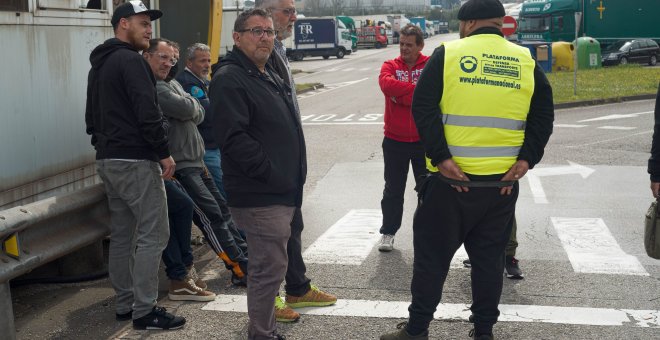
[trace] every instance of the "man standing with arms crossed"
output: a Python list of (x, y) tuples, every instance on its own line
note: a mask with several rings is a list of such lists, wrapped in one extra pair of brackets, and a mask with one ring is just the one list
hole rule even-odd
[[(336, 303), (336, 296), (323, 292), (310, 283), (310, 279), (306, 277), (306, 267), (302, 255), (302, 244), (301, 237), (304, 226), (301, 209), (302, 195), (296, 207), (291, 227), (291, 235), (287, 243), (288, 264), (285, 279), (286, 303), (284, 303), (278, 295), (276, 299), (276, 320), (282, 322), (292, 322), (300, 319), (300, 314), (292, 309), (302, 307), (317, 307), (328, 306)], [(300, 124), (300, 113), (296, 93), (295, 85), (282, 41), (292, 35), (297, 12), (295, 7), (294, 0), (259, 0), (255, 2), (256, 7), (269, 11), (272, 16), (274, 28), (277, 32), (273, 50), (268, 63), (291, 89), (289, 96), (295, 108), (296, 116)], [(300, 133), (302, 138), (303, 153), (305, 153), (303, 132), (301, 127)], [(303, 170), (306, 174), (306, 157), (303, 157)]]
[(480, 340), (493, 339), (493, 327), (499, 316), (498, 307), (503, 283), (504, 251), (511, 232), (509, 222), (513, 216), (518, 193), (518, 180), (541, 159), (553, 128), (554, 111), (551, 88), (542, 70), (531, 57), (529, 50), (506, 41), (500, 33), (505, 10), (499, 0), (469, 0), (460, 8), (458, 15), (461, 39), (445, 43), (436, 49), (419, 80), (414, 94), (412, 110), (427, 156), (427, 166), (432, 173), (418, 188), (419, 200), (413, 223), (414, 241), (414, 260), (408, 323), (399, 323), (397, 331), (381, 336), (381, 340), (429, 339), (428, 327), (439, 304), (452, 257), (463, 243), (471, 261), (472, 301), (471, 311), (474, 328), (469, 335)]
[(175, 171), (175, 164), (168, 150), (167, 126), (158, 106), (155, 85), (156, 81), (150, 67), (138, 52), (149, 47), (152, 30), (151, 21), (162, 17), (162, 11), (148, 10), (141, 1), (131, 1), (116, 7), (111, 20), (115, 36), (93, 50), (90, 57), (92, 68), (89, 73), (85, 119), (87, 133), (92, 135), (92, 145), (96, 148), (97, 171), (105, 185), (111, 219), (111, 236), (109, 250), (109, 270), (110, 280), (116, 292), (116, 320), (133, 320), (133, 327), (137, 329), (180, 329), (185, 323), (185, 319), (166, 312), (165, 308), (155, 306), (158, 295), (158, 272), (161, 255), (169, 240), (169, 232), (166, 199), (163, 178), (170, 178)]
[(205, 148), (204, 158), (204, 162), (218, 189), (224, 198), (227, 198), (222, 181), (221, 157), (219, 147), (213, 136), (212, 125), (213, 116), (210, 111), (210, 104), (208, 96), (208, 92), (209, 82), (208, 78), (211, 66), (211, 55), (209, 46), (201, 43), (196, 43), (187, 48), (184, 72), (179, 73), (176, 79), (181, 85), (185, 91), (198, 100), (203, 107), (205, 112), (204, 120), (197, 127), (203, 139)]
[(382, 143), (384, 162), (384, 172), (385, 186), (381, 203), (383, 221), (380, 231), (382, 235), (378, 250), (388, 252), (393, 250), (394, 237), (401, 225), (402, 220), (405, 188), (409, 169), (412, 164), (414, 177), (416, 182), (420, 181), (420, 177), (427, 173), (424, 152), (411, 111), (413, 92), (417, 82), (429, 58), (421, 53), (424, 46), (423, 34), (420, 28), (410, 23), (399, 30), (400, 56), (383, 64), (379, 78), (379, 85), (385, 97), (384, 138)]

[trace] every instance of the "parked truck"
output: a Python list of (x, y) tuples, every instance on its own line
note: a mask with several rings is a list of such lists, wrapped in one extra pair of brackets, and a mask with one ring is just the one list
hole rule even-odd
[(388, 15), (387, 17), (387, 21), (391, 23), (392, 34), (393, 38), (393, 43), (398, 45), (399, 41), (399, 33), (400, 29), (409, 23), (410, 23), (410, 20), (403, 15), (397, 14), (395, 15)]
[(284, 44), (287, 48), (287, 55), (291, 60), (299, 61), (308, 56), (320, 56), (327, 60), (331, 56), (336, 56), (339, 60), (346, 55), (352, 53), (352, 47), (351, 34), (349, 30), (342, 21), (334, 17), (319, 17), (313, 18), (299, 18), (295, 23), (292, 37), (288, 39)]
[(352, 52), (358, 51), (357, 50), (358, 46), (357, 45), (358, 41), (356, 24), (354, 19), (350, 17), (346, 16), (337, 16), (337, 19), (341, 21), (346, 27), (349, 30), (352, 44)]
[(586, 0), (527, 0), (522, 6), (519, 16), (518, 39), (526, 41), (530, 40), (553, 41), (574, 41), (576, 26), (575, 12), (583, 12), (582, 21), (577, 23), (579, 27), (579, 35), (592, 37), (600, 41), (601, 45), (607, 45), (617, 40), (636, 38), (649, 38), (660, 41), (660, 27), (658, 20), (660, 13), (660, 1), (654, 0), (629, 0), (625, 1), (611, 0), (594, 1)]
[(386, 29), (382, 26), (368, 25), (369, 26), (364, 26), (357, 29), (358, 40), (358, 44), (359, 48), (380, 48), (388, 46), (388, 37)]
[(424, 38), (428, 38), (429, 34), (427, 31), (426, 18), (422, 17), (413, 17), (409, 19), (411, 24), (418, 26), (422, 31)]

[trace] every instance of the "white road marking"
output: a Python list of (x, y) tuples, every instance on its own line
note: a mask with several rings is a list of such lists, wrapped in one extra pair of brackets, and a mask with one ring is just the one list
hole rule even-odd
[(315, 114), (301, 115), (301, 120), (304, 125), (382, 125), (383, 123), (382, 117), (385, 116), (381, 113), (364, 113), (360, 114), (321, 114), (319, 115)]
[(342, 70), (344, 72), (349, 72), (355, 70), (355, 68), (347, 68)]
[(336, 89), (356, 84), (366, 80), (369, 79), (368, 77), (357, 80), (340, 83), (328, 85), (322, 88), (317, 89), (317, 90), (306, 93), (304, 97), (299, 97), (299, 99), (303, 99), (307, 98), (312, 97), (321, 93), (324, 93), (332, 91)]
[(304, 252), (303, 256), (306, 263), (334, 264), (351, 265), (360, 265), (367, 257), (370, 253), (374, 245), (379, 241), (380, 237), (379, 229), (382, 223), (382, 218), (381, 211), (377, 209), (355, 209), (350, 211), (332, 226), (322, 235)]
[(617, 126), (600, 126), (602, 127), (598, 127), (598, 129), (602, 129), (617, 130), (633, 130), (637, 128), (635, 127)]
[[(607, 326), (621, 326), (651, 328), (660, 328), (660, 310), (641, 310), (576, 307), (544, 306), (532, 305), (513, 305), (499, 304), (500, 311), (499, 322), (529, 322), (561, 324)], [(324, 307), (313, 307), (296, 309), (300, 314), (351, 317), (398, 318), (404, 319), (409, 317), (408, 307), (411, 302), (403, 301), (384, 301), (350, 300), (339, 299), (335, 305)], [(209, 302), (201, 310), (247, 313), (247, 297), (242, 295), (218, 295), (215, 301)], [(471, 313), (469, 304), (454, 304), (440, 303), (434, 317), (441, 320), (458, 320), (467, 321)]]
[(367, 71), (371, 69), (370, 67), (365, 67), (367, 68), (360, 68), (360, 71)]
[(302, 125), (382, 125), (385, 123), (381, 122), (323, 122), (319, 123), (305, 123)]
[(610, 232), (603, 220), (599, 218), (574, 218), (552, 217), (551, 219), (575, 272), (586, 273), (650, 276), (635, 256), (629, 255), (622, 250)]
[(568, 161), (569, 165), (568, 166), (554, 167), (536, 168), (529, 171), (525, 176), (528, 180), (529, 184), (535, 203), (540, 204), (547, 204), (548, 201), (543, 188), (539, 177), (546, 176), (551, 176), (573, 174), (579, 174), (584, 180), (596, 170), (578, 164), (573, 162)]
[(642, 112), (626, 114), (614, 114), (588, 119), (577, 121), (580, 122), (590, 122), (594, 121), (613, 120), (618, 119), (633, 118), (645, 114), (653, 113), (653, 111), (645, 111), (647, 112)]
[(554, 124), (554, 127), (563, 128), (581, 128), (589, 126), (587, 125), (569, 124), (568, 124)]

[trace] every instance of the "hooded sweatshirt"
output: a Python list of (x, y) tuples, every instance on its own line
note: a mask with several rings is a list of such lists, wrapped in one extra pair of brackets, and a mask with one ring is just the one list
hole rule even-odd
[(420, 139), (411, 111), (413, 93), (418, 79), (429, 57), (420, 54), (414, 67), (410, 68), (403, 60), (400, 56), (392, 60), (388, 60), (382, 65), (379, 80), (379, 84), (385, 98), (384, 133), (387, 138), (402, 142), (418, 142)]
[(138, 159), (156, 161), (169, 157), (167, 133), (167, 123), (158, 107), (154, 76), (148, 64), (133, 46), (113, 37), (107, 40), (93, 50), (90, 56), (92, 67), (88, 76), (87, 99), (85, 117), (87, 133), (92, 136), (91, 141), (97, 152), (96, 159)]

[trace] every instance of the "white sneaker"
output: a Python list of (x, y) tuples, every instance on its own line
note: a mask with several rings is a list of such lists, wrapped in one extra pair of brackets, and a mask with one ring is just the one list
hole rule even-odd
[(378, 250), (382, 252), (388, 252), (393, 250), (394, 235), (384, 234), (383, 234), (381, 238)]

